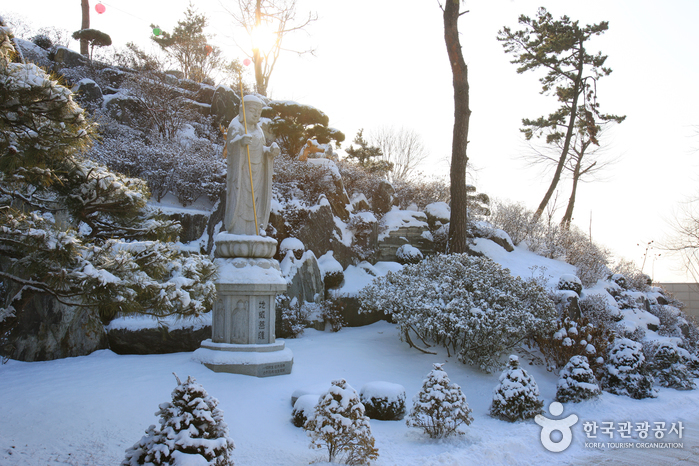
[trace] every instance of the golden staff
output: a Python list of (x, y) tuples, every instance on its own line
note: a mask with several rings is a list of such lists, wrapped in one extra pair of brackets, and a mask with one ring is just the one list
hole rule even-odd
[[(252, 200), (256, 234), (259, 235), (259, 229), (257, 216), (252, 173), (251, 164), (249, 145), (250, 144), (246, 145), (247, 151), (247, 156), (249, 172), (251, 187), (251, 194)], [(247, 122), (245, 110), (244, 97), (242, 81), (242, 75), (240, 72), (239, 74), (240, 92), (245, 134), (246, 135), (248, 134), (247, 127)]]

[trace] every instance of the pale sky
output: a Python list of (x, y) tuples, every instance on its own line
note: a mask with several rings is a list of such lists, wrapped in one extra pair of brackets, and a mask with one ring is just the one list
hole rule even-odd
[[(640, 266), (648, 241), (663, 242), (671, 232), (669, 224), (680, 204), (697, 195), (699, 132), (699, 64), (695, 58), (699, 40), (699, 3), (694, 0), (669, 0), (665, 2), (642, 0), (474, 0), (464, 3), (469, 12), (459, 22), (463, 51), (469, 70), (471, 120), (468, 155), (476, 170), (474, 182), (479, 191), (496, 198), (522, 202), (535, 210), (551, 179), (536, 169), (527, 168), (518, 155), (527, 149), (519, 130), (522, 119), (546, 115), (557, 105), (553, 97), (540, 95), (539, 73), (518, 74), (495, 36), (504, 25), (516, 28), (519, 15), (535, 16), (538, 6), (545, 6), (556, 19), (565, 14), (584, 25), (609, 20), (609, 31), (592, 41), (588, 50), (609, 55), (606, 63), (614, 72), (598, 82), (598, 101), (603, 112), (626, 115), (628, 119), (609, 133), (606, 143), (608, 156), (620, 159), (604, 173), (606, 180), (579, 185), (574, 221), (597, 242), (611, 249), (617, 256), (633, 260)], [(268, 94), (275, 99), (296, 101), (317, 107), (329, 115), (330, 125), (346, 133), (346, 148), (360, 127), (367, 132), (384, 125), (410, 128), (419, 133), (432, 156), (424, 172), (448, 177), (453, 111), (451, 76), (444, 43), (442, 16), (437, 0), (298, 0), (299, 17), (314, 10), (320, 18), (293, 42), (317, 48), (315, 56), (285, 55), (273, 73)], [(98, 16), (91, 1), (91, 26), (110, 34), (117, 48), (132, 40), (148, 48), (151, 22), (168, 31), (182, 17), (189, 0), (102, 0), (107, 12)], [(32, 0), (1, 7), (0, 14), (14, 12), (24, 16), (36, 27), (51, 25), (71, 31), (80, 29), (80, 0)], [(232, 34), (245, 42), (220, 4), (235, 6), (232, 0), (195, 0), (194, 5), (211, 20), (212, 44), (222, 47), (229, 57), (244, 57), (231, 40)], [(649, 254), (644, 270), (658, 281), (689, 281), (681, 271), (681, 265), (656, 248)], [(569, 197), (569, 182), (559, 186), (557, 219), (563, 214)]]

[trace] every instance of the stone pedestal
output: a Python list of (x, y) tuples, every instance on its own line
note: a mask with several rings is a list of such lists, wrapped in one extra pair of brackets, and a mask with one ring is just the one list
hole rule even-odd
[(283, 342), (275, 340), (275, 299), (277, 294), (286, 291), (287, 284), (280, 271), (279, 262), (271, 258), (276, 250), (275, 239), (256, 236), (222, 234), (216, 236), (216, 264), (219, 276), (215, 283), (217, 296), (213, 311), (212, 328), (212, 338), (204, 341), (194, 353), (193, 357), (214, 371), (235, 373), (260, 377), (289, 374), (293, 363), (293, 355)]

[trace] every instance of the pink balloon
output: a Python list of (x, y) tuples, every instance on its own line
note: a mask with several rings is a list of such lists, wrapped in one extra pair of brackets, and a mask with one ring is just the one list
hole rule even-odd
[(102, 14), (106, 11), (106, 7), (103, 4), (99, 3), (95, 6), (95, 9), (98, 14)]
[(245, 66), (249, 66), (251, 64), (251, 60), (249, 58), (245, 58), (243, 61), (243, 63)]

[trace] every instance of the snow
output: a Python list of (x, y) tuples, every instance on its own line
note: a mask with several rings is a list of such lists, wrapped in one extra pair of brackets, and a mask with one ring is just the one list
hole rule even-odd
[(211, 325), (212, 319), (211, 313), (209, 312), (197, 317), (185, 317), (169, 316), (158, 319), (151, 316), (143, 315), (120, 317), (113, 319), (106, 328), (108, 331), (114, 329), (121, 329), (135, 331), (146, 329), (150, 329), (163, 327), (169, 331), (185, 329), (190, 329), (195, 331)]
[(383, 228), (379, 236), (378, 241), (381, 241), (389, 236), (390, 232), (395, 231), (401, 228), (414, 227), (421, 227), (426, 229), (428, 226), (427, 221), (427, 217), (424, 212), (414, 211), (400, 210), (397, 206), (393, 206), (391, 210), (384, 215), (381, 220), (381, 224)]
[[(598, 431), (598, 440), (586, 439), (582, 422), (624, 421), (641, 422), (683, 422), (684, 426), (695, 424), (699, 411), (699, 391), (680, 391), (659, 387), (659, 398), (639, 400), (603, 393), (599, 398), (565, 406), (564, 417), (574, 412), (580, 419), (573, 428), (573, 443), (565, 452), (554, 454), (545, 450), (540, 443), (541, 428), (532, 421), (511, 424), (490, 417), (487, 412), (499, 374), (484, 374), (447, 357), (445, 349), (435, 348), (439, 355), (422, 354), (401, 342), (394, 326), (383, 321), (363, 328), (346, 328), (335, 334), (308, 329), (301, 338), (285, 341), (295, 356), (291, 375), (263, 378), (213, 372), (192, 359), (192, 353), (153, 355), (117, 355), (107, 349), (87, 356), (35, 363), (12, 361), (0, 366), (0, 411), (4, 420), (0, 425), (0, 465), (41, 466), (48, 464), (88, 464), (95, 466), (119, 465), (125, 453), (157, 419), (153, 414), (161, 403), (167, 400), (176, 385), (171, 372), (195, 378), (218, 401), (236, 448), (232, 454), (235, 464), (250, 466), (300, 465), (323, 459), (323, 453), (310, 450), (307, 433), (291, 424), (290, 395), (298, 388), (319, 385), (329, 388), (332, 380), (342, 377), (355, 387), (380, 379), (403, 385), (410, 400), (420, 389), (425, 375), (436, 361), (445, 362), (451, 380), (463, 388), (475, 419), (460, 438), (432, 442), (418, 429), (410, 429), (402, 422), (371, 420), (371, 427), (380, 454), (376, 466), (399, 464), (403, 466), (473, 465), (588, 464), (627, 453), (584, 449), (585, 442), (606, 440)], [(527, 366), (527, 371), (535, 377), (546, 406), (554, 399), (558, 377), (541, 366)], [(696, 442), (688, 435), (679, 442)], [(677, 441), (675, 433), (666, 439)]]
[(437, 219), (441, 221), (448, 222), (451, 214), (449, 205), (445, 202), (435, 202), (430, 204), (425, 207), (424, 211), (427, 216), (435, 217)]
[(281, 242), (280, 247), (280, 251), (304, 251), (305, 249), (303, 242), (296, 238), (292, 237), (287, 237)]
[(322, 276), (324, 276), (329, 273), (338, 273), (343, 272), (343, 268), (339, 261), (334, 258), (334, 251), (331, 250), (324, 254), (319, 258), (317, 259), (319, 268)]
[(369, 382), (362, 387), (360, 391), (361, 398), (385, 398), (389, 401), (396, 401), (405, 398), (405, 389), (402, 385), (389, 382), (379, 381)]
[(402, 265), (396, 262), (380, 261), (373, 265), (368, 262), (364, 261), (357, 265), (350, 265), (344, 272), (344, 281), (341, 288), (337, 290), (333, 290), (335, 297), (344, 296), (354, 296), (374, 279), (378, 277), (386, 275), (390, 271), (397, 271), (401, 269)]
[(575, 275), (575, 267), (562, 261), (551, 259), (541, 256), (526, 249), (526, 246), (518, 245), (513, 252), (508, 252), (503, 248), (490, 240), (482, 238), (476, 238), (475, 243), (474, 250), (482, 253), (503, 267), (509, 269), (511, 273), (524, 279), (536, 277), (541, 273), (548, 287), (553, 288), (557, 286), (559, 278), (564, 275)]

